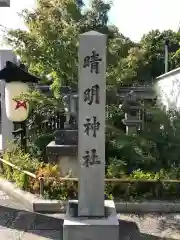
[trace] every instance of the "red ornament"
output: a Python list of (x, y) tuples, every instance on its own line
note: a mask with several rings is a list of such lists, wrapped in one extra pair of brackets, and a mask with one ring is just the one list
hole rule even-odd
[(17, 103), (15, 109), (15, 110), (20, 108), (21, 107), (25, 108), (23, 109), (27, 109), (27, 107), (26, 102), (28, 101), (17, 100), (13, 100)]

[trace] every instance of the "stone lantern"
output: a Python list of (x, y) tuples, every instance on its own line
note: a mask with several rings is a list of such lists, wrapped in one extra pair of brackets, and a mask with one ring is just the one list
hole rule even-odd
[(123, 122), (126, 126), (126, 132), (129, 136), (130, 135), (137, 133), (137, 129), (140, 129), (142, 123), (142, 119), (140, 119), (141, 113), (140, 115), (141, 106), (139, 102), (137, 101), (136, 94), (132, 91), (130, 91), (125, 98), (123, 102), (122, 107), (125, 113), (125, 119), (123, 119)]
[(152, 86), (139, 86), (137, 87), (121, 87), (118, 91), (117, 97), (119, 98), (122, 103), (122, 108), (125, 114), (125, 119), (123, 119), (123, 122), (126, 126), (126, 134), (130, 135), (135, 134), (138, 132), (136, 131), (143, 129), (144, 125), (145, 115), (147, 118), (146, 109), (144, 109), (144, 102), (149, 100), (152, 101), (156, 98), (156, 94)]

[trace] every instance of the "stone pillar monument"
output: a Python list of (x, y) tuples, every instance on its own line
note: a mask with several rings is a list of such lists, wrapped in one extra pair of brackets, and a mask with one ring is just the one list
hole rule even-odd
[(110, 240), (119, 240), (119, 224), (114, 203), (115, 202), (104, 199), (105, 173), (105, 114), (106, 92), (106, 35), (93, 31), (91, 31), (80, 35), (79, 60), (79, 87), (78, 91), (79, 97), (78, 139), (79, 182), (78, 200), (70, 200), (68, 204), (66, 216), (64, 221), (63, 232), (63, 240)]
[[(78, 148), (79, 170), (79, 195), (78, 216), (104, 216), (104, 200), (105, 156), (105, 122), (106, 80), (105, 76), (106, 66), (106, 36), (94, 32), (90, 32), (80, 36), (79, 63), (80, 61), (79, 72), (79, 108), (78, 131)], [(96, 201), (94, 198), (94, 186), (96, 186), (98, 190), (96, 194)], [(97, 42), (92, 43), (93, 39)]]

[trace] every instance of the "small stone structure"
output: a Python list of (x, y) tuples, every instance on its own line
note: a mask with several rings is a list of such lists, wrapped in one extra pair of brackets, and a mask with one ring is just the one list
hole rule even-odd
[(144, 121), (144, 117), (145, 111), (143, 102), (147, 100), (152, 100), (156, 98), (155, 92), (153, 88), (148, 86), (144, 87), (145, 86), (140, 86), (138, 87), (131, 87), (127, 88), (123, 87), (119, 89), (118, 94), (118, 96), (122, 104), (123, 111), (125, 112), (125, 119), (123, 119), (123, 122), (126, 126), (126, 134), (129, 135), (137, 134), (138, 130), (142, 130), (143, 129)]
[(46, 148), (49, 161), (50, 162), (54, 162), (58, 164), (60, 168), (60, 172), (61, 176), (66, 176), (71, 170), (71, 176), (73, 177), (77, 177), (78, 175), (78, 161), (77, 157), (78, 147), (77, 145), (78, 141), (78, 130), (66, 129), (60, 129), (55, 131), (55, 140), (49, 143)]
[(47, 145), (46, 150), (48, 161), (57, 163), (60, 167), (60, 172), (61, 176), (66, 176), (70, 171), (72, 177), (77, 177), (78, 175), (78, 161), (77, 157), (78, 151), (78, 130), (77, 121), (78, 107), (77, 109), (78, 101), (78, 96), (76, 92), (72, 91), (66, 87), (61, 87), (61, 91), (63, 95), (65, 113), (65, 117), (64, 122), (62, 129), (57, 129), (54, 134), (54, 141), (51, 142)]

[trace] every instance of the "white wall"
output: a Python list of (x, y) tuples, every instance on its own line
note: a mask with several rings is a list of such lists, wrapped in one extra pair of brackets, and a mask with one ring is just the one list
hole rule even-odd
[(157, 78), (157, 82), (155, 85), (155, 90), (157, 94), (158, 101), (160, 105), (165, 107), (167, 109), (165, 110), (172, 109), (180, 109), (180, 68), (178, 68), (174, 70), (162, 75)]

